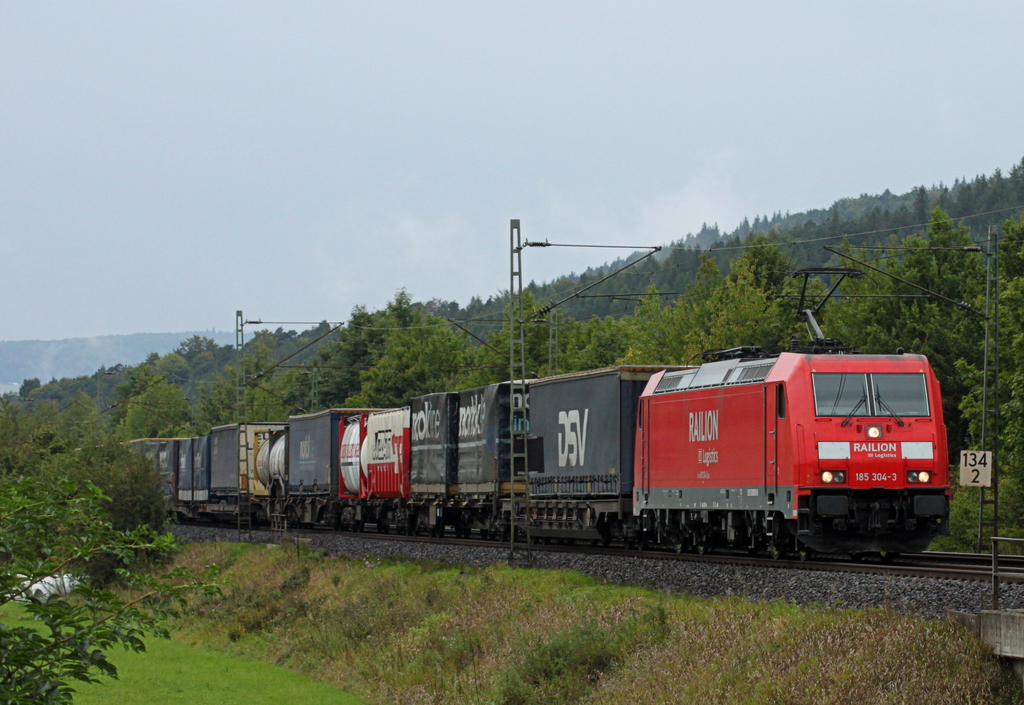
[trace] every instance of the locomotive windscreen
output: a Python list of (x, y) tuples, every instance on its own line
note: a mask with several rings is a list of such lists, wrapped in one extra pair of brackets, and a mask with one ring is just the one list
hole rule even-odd
[(855, 411), (860, 411), (863, 415), (868, 415), (867, 404), (867, 376), (862, 373), (812, 373), (817, 416), (847, 416)]
[(925, 375), (918, 373), (812, 373), (817, 416), (887, 416), (891, 412), (901, 416), (929, 416), (929, 407)]
[[(877, 402), (885, 402), (879, 406), (887, 405), (894, 413), (900, 416), (929, 416), (929, 408), (926, 382), (923, 374), (913, 373), (876, 373), (871, 375), (871, 380), (874, 388), (873, 399)], [(876, 415), (886, 415), (884, 409), (876, 409)]]

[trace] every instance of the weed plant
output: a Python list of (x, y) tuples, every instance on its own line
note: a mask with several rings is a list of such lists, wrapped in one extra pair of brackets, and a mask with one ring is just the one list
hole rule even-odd
[(228, 544), (191, 545), (178, 560), (190, 565), (219, 564), (229, 584), (223, 595), (195, 600), (178, 624), (179, 638), (294, 668), (323, 681), (353, 691), (370, 703), (491, 704), (591, 703), (613, 705), (625, 703), (1024, 703), (1018, 682), (1009, 677), (975, 637), (957, 624), (922, 619), (885, 610), (865, 611), (799, 607), (779, 602), (757, 603), (739, 598), (711, 600), (669, 595), (641, 588), (610, 585), (579, 574), (505, 567), (461, 568), (434, 562), (335, 559), (274, 548)]

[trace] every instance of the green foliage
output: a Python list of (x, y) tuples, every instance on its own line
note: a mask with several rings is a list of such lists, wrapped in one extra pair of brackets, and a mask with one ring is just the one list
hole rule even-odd
[(602, 368), (617, 364), (620, 359), (624, 358), (628, 350), (628, 329), (627, 319), (617, 319), (610, 316), (599, 318), (595, 316), (586, 322), (559, 322), (557, 372), (564, 373)]
[(37, 389), (41, 386), (39, 378), (25, 379), (19, 390), (19, 397), (23, 400), (27, 400), (33, 391)]
[[(1003, 238), (1000, 250), (1001, 290), (1000, 323), (1000, 411), (1001, 415), (1000, 452), (998, 460), (1000, 516), (1000, 533), (1016, 536), (1024, 536), (1024, 434), (1024, 215), (1016, 220), (1007, 221), (1003, 227)], [(970, 421), (971, 436), (974, 440), (973, 447), (980, 447), (980, 397), (981, 375), (976, 373), (966, 380), (971, 384), (972, 393), (964, 396), (961, 408)]]
[[(257, 333), (246, 347), (243, 358), (243, 372), (246, 388), (247, 415), (250, 420), (269, 421), (286, 421), (290, 406), (285, 397), (287, 386), (285, 378), (268, 373), (275, 367), (276, 360), (272, 350), (273, 342), (271, 333)], [(197, 435), (209, 433), (211, 428), (237, 422), (237, 392), (236, 383), (238, 372), (237, 365), (229, 365), (212, 381), (201, 388), (197, 405), (195, 431)]]
[(691, 364), (702, 351), (748, 345), (759, 345), (772, 352), (783, 350), (798, 327), (794, 307), (778, 296), (793, 285), (781, 278), (790, 266), (776, 244), (764, 240), (734, 263), (727, 277), (720, 274), (716, 262), (709, 257), (704, 257), (696, 279), (687, 289), (684, 297), (663, 306), (656, 296), (645, 297), (638, 307), (635, 316), (627, 322), (630, 328), (629, 348), (622, 361), (628, 364)]
[[(347, 399), (358, 394), (362, 388), (361, 373), (371, 367), (379, 352), (384, 335), (381, 322), (385, 312), (368, 312), (364, 306), (356, 306), (345, 325), (336, 335), (317, 345), (314, 356), (307, 363), (316, 370), (293, 371), (288, 378), (286, 397), (292, 409), (304, 413), (326, 408), (344, 407)], [(314, 381), (317, 389), (314, 395)]]
[[(973, 380), (963, 374), (968, 369), (980, 370), (982, 359), (983, 319), (935, 297), (897, 299), (897, 295), (922, 293), (893, 279), (868, 271), (867, 277), (844, 284), (844, 294), (885, 294), (886, 298), (850, 298), (827, 310), (825, 320), (831, 335), (845, 340), (866, 353), (893, 354), (901, 347), (908, 352), (926, 355), (940, 380), (944, 392), (943, 409), (953, 456), (957, 458), (969, 427), (959, 408), (961, 399), (971, 392)], [(945, 213), (937, 209), (932, 212), (928, 233), (924, 237), (911, 236), (902, 241), (901, 247), (917, 248), (896, 255), (877, 252), (873, 264), (898, 277), (954, 300), (981, 305), (985, 279), (983, 256), (956, 250), (972, 243), (965, 227), (955, 225)]]
[[(500, 328), (491, 332), (486, 339), (487, 344), (475, 347), (473, 368), (463, 381), (464, 389), (509, 380), (510, 333), (509, 322), (511, 320), (510, 307), (507, 307), (501, 317), (504, 322)], [(537, 318), (537, 314), (541, 306), (532, 293), (527, 291), (523, 295), (523, 309), (526, 373), (528, 378), (533, 378), (546, 376), (550, 360), (549, 347), (550, 335), (547, 315)]]
[(377, 320), (375, 328), (383, 333), (370, 349), (372, 366), (360, 372), (360, 392), (347, 398), (344, 405), (356, 408), (389, 408), (405, 405), (411, 397), (455, 387), (465, 372), (465, 364), (470, 358), (470, 348), (464, 334), (454, 332), (447, 321), (412, 307), (410, 298), (405, 291), (400, 291)]
[(172, 437), (188, 435), (191, 428), (191, 409), (181, 387), (167, 382), (165, 375), (161, 375), (147, 366), (138, 369), (133, 389), (126, 392), (122, 404), (127, 407), (127, 411), (119, 423), (117, 429), (121, 438), (126, 439)]
[[(10, 402), (0, 402), (0, 483), (19, 478), (55, 485), (62, 482), (71, 482), (83, 492), (94, 486), (103, 494), (96, 504), (102, 519), (110, 522), (115, 530), (128, 531), (144, 526), (157, 533), (163, 529), (168, 507), (162, 484), (153, 463), (109, 433), (96, 431), (70, 438), (62, 432), (61, 415), (53, 415), (48, 422), (33, 414), (23, 412)], [(109, 554), (92, 559), (91, 575), (105, 583), (112, 580), (119, 565), (116, 555)]]
[[(83, 490), (70, 478), (42, 482), (34, 478), (7, 478), (0, 488), (0, 590), (0, 606), (20, 600), (39, 627), (0, 624), (0, 702), (9, 705), (71, 702), (73, 681), (95, 682), (98, 675), (117, 676), (107, 652), (116, 645), (139, 652), (145, 649), (144, 637), (167, 635), (163, 620), (174, 615), (191, 591), (214, 592), (209, 573), (202, 575), (181, 566), (157, 578), (129, 570), (143, 556), (166, 554), (174, 543), (169, 535), (157, 536), (147, 526), (120, 532), (104, 519), (102, 492), (89, 483)], [(92, 571), (94, 561), (106, 555), (114, 555), (122, 566), (117, 575), (130, 598), (95, 586)], [(69, 594), (40, 595), (29, 587), (57, 575), (72, 589)]]
[(520, 649), (524, 656), (521, 663), (506, 672), (499, 682), (497, 702), (507, 705), (527, 705), (583, 701), (604, 674), (620, 665), (633, 650), (654, 645), (669, 635), (668, 614), (663, 605), (656, 604), (639, 613), (633, 611), (621, 621), (603, 625), (591, 618), (564, 631), (555, 633), (540, 644), (521, 643)]

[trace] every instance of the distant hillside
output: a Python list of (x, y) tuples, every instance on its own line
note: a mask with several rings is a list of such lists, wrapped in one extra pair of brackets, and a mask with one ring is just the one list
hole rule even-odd
[[(970, 231), (975, 241), (987, 238), (988, 227), (1018, 216), (1024, 209), (1024, 158), (1005, 174), (998, 168), (992, 174), (954, 180), (953, 185), (920, 186), (898, 195), (886, 189), (882, 194), (843, 198), (826, 207), (793, 214), (777, 212), (744, 219), (732, 232), (721, 229), (718, 224), (704, 225), (699, 232), (681, 237), (645, 263), (588, 291), (585, 297), (569, 300), (559, 310), (565, 317), (584, 320), (594, 316), (620, 316), (633, 313), (639, 295), (653, 285), (660, 293), (683, 292), (694, 279), (704, 252), (715, 258), (723, 274), (742, 253), (754, 237), (765, 236), (783, 245), (783, 253), (790, 258), (793, 268), (841, 265), (823, 246), (840, 244), (846, 237), (853, 245), (870, 246), (886, 244), (926, 231), (932, 209), (938, 206)], [(527, 288), (542, 302), (557, 301), (641, 255), (637, 253), (579, 273), (573, 272), (548, 282), (531, 282)], [(507, 302), (507, 291), (485, 300), (475, 296), (464, 308), (453, 302), (430, 302), (429, 306), (439, 314), (468, 321), (499, 317)], [(482, 336), (490, 329), (486, 324), (469, 324), (475, 333)], [(660, 299), (667, 304), (676, 293)]]
[(24, 379), (38, 378), (44, 383), (54, 378), (73, 377), (92, 374), (102, 366), (110, 367), (118, 364), (133, 365), (143, 362), (150, 353), (155, 352), (162, 355), (173, 350), (184, 340), (194, 335), (203, 335), (214, 339), (221, 345), (234, 343), (234, 332), (200, 331), (173, 333), (145, 333), (45, 341), (0, 341), (0, 384), (20, 384)]

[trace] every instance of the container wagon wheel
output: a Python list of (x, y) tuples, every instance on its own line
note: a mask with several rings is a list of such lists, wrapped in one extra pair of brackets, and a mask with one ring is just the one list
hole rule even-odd
[(774, 560), (779, 560), (783, 557), (784, 553), (781, 547), (776, 540), (773, 539), (767, 546), (767, 551), (770, 557)]
[(695, 536), (694, 543), (694, 547), (697, 554), (702, 556), (711, 553), (713, 548), (712, 542), (712, 538), (709, 532), (706, 530)]
[(813, 555), (813, 549), (801, 543), (797, 548), (797, 555), (800, 561), (808, 561)]

